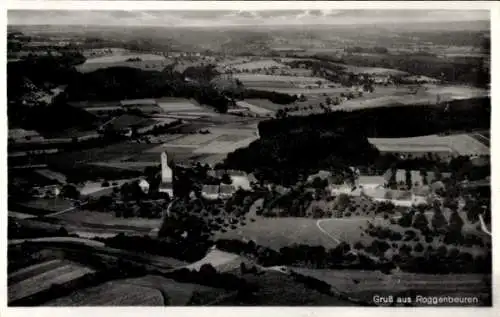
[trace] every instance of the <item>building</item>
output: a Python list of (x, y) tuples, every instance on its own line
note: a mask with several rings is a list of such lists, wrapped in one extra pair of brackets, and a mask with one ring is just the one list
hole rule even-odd
[(411, 191), (405, 190), (394, 190), (381, 187), (373, 188), (362, 189), (361, 194), (365, 196), (369, 197), (375, 201), (380, 202), (392, 202), (395, 206), (404, 207), (409, 207), (417, 205), (423, 205), (428, 204), (428, 197), (424, 196), (417, 195)]
[(214, 200), (221, 199), (223, 200), (231, 198), (237, 190), (235, 186), (231, 185), (222, 184), (218, 185), (203, 185), (201, 193), (202, 197), (208, 200)]
[(208, 177), (209, 176), (221, 179), (226, 173), (231, 179), (231, 185), (237, 189), (250, 190), (252, 189), (252, 183), (255, 183), (257, 181), (253, 174), (247, 174), (246, 172), (237, 170), (211, 170), (207, 172)]
[(159, 192), (168, 194), (170, 196), (168, 197), (173, 197), (173, 171), (170, 165), (168, 160), (168, 156), (166, 152), (162, 152), (164, 153), (161, 153), (161, 180), (159, 188)]
[(390, 185), (391, 179), (395, 182), (398, 188), (403, 187), (407, 188), (407, 176), (409, 176), (412, 183), (412, 188), (416, 187), (420, 187), (428, 184), (432, 184), (436, 179), (436, 174), (431, 171), (424, 171), (410, 170), (398, 169), (394, 170), (390, 169), (384, 173), (384, 178), (385, 182), (384, 184), (386, 187)]

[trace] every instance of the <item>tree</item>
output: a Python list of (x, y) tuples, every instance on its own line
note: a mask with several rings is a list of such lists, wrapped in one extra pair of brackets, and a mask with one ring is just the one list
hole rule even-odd
[(432, 226), (434, 230), (439, 231), (445, 229), (448, 224), (448, 223), (441, 210), (439, 209), (434, 209), (434, 213), (432, 218), (431, 221)]
[(66, 184), (68, 185), (64, 185), (61, 191), (61, 195), (64, 197), (77, 200), (80, 196), (80, 193), (76, 187), (77, 186)]
[(429, 223), (427, 218), (425, 215), (425, 214), (419, 212), (415, 217), (413, 223), (413, 227), (420, 230), (420, 231), (425, 233), (425, 232), (429, 231)]
[(232, 180), (230, 176), (228, 175), (230, 174), (224, 173), (222, 176), (221, 182), (228, 185), (232, 184)]
[(410, 170), (406, 170), (405, 172), (406, 176), (405, 174), (406, 178), (405, 176), (406, 184), (407, 188), (410, 189), (412, 188), (412, 175)]
[(461, 232), (463, 227), (464, 223), (463, 219), (461, 218), (457, 211), (453, 211), (450, 217), (449, 225), (449, 229), (453, 232)]

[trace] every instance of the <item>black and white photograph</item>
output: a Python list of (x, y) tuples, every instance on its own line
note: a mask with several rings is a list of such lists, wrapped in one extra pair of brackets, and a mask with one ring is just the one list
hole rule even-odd
[(491, 120), (491, 14), (488, 8), (365, 9), (320, 8), (289, 9), (285, 0), (280, 7), (228, 9), (220, 2), (217, 9), (125, 9), (90, 8), (7, 9), (6, 45), (7, 177), (6, 305), (10, 307), (180, 306), (405, 307), (492, 307)]

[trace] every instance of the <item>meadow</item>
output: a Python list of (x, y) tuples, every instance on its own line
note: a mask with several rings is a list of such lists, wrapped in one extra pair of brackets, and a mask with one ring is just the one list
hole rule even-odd
[[(128, 52), (117, 52), (116, 54), (97, 57), (92, 57), (88, 59), (82, 64), (77, 66), (77, 70), (83, 73), (90, 72), (103, 68), (112, 67), (131, 67), (146, 70), (153, 70), (160, 71), (173, 62), (163, 56), (151, 54), (135, 54)], [(141, 60), (128, 60), (131, 59), (135, 59), (138, 58)]]
[(460, 155), (489, 155), (490, 151), (489, 147), (467, 134), (458, 134), (446, 136), (433, 135), (405, 138), (369, 138), (369, 142), (377, 147), (381, 148), (388, 146), (396, 150), (400, 147), (402, 152), (409, 148), (413, 148), (417, 151), (426, 152), (430, 152), (434, 151), (438, 148), (448, 149)]
[(97, 286), (78, 290), (65, 297), (58, 298), (45, 304), (47, 306), (138, 306), (163, 306), (165, 300), (161, 292), (157, 289), (135, 285), (132, 288), (130, 284), (119, 281), (111, 281)]
[[(35, 294), (50, 288), (54, 284), (60, 284), (68, 282), (83, 276), (84, 274), (95, 272), (91, 269), (72, 262), (64, 261), (58, 262), (51, 261), (44, 265), (35, 265), (29, 268), (24, 269), (21, 273), (13, 273), (12, 276), (11, 283), (8, 288), (8, 298), (9, 302), (15, 301)], [(22, 273), (22, 280), (18, 280)]]

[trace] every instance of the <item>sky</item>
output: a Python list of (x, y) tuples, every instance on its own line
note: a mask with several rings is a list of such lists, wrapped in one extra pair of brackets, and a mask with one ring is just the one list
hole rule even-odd
[(8, 25), (88, 25), (111, 26), (129, 25), (138, 26), (191, 26), (195, 27), (228, 26), (246, 26), (257, 25), (262, 26), (285, 25), (341, 25), (364, 24), (378, 24), (389, 23), (393, 24), (468, 21), (489, 21), (489, 11), (483, 10), (350, 10), (307, 10), (243, 11), (106, 11), (75, 10), (8, 10)]

